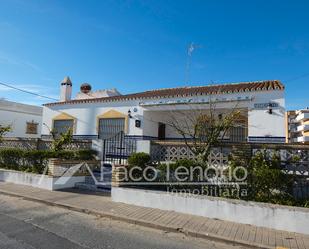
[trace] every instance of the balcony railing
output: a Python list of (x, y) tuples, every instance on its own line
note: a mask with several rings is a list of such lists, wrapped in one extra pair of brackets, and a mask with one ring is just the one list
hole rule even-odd
[(298, 137), (296, 140), (296, 142), (309, 142), (309, 136), (301, 136), (303, 137)]
[(299, 121), (309, 119), (309, 114), (307, 111), (306, 113), (302, 113), (298, 115), (295, 119), (298, 123)]

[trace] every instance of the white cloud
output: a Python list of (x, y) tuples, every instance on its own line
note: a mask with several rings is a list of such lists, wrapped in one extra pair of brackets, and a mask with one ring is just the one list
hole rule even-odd
[(47, 97), (55, 99), (55, 100), (33, 95), (31, 96), (30, 94), (24, 93), (15, 89), (10, 88), (3, 86), (0, 85), (0, 97), (5, 98), (12, 99), (12, 101), (22, 102), (23, 103), (25, 102), (33, 104), (40, 105), (43, 103), (56, 101), (59, 97), (58, 90), (57, 93), (55, 88), (32, 84), (20, 84), (16, 85), (12, 85), (15, 87), (35, 94), (39, 94)]
[[(21, 89), (25, 91), (33, 92), (34, 93), (39, 94), (43, 92), (47, 92), (47, 93), (52, 90), (52, 88), (44, 87), (39, 85), (31, 84), (9, 84), (7, 85), (12, 85), (14, 87)], [(1, 85), (0, 86), (0, 91), (10, 92), (14, 91), (18, 91), (15, 89), (11, 88)]]
[(35, 71), (42, 71), (38, 66), (28, 61), (23, 60), (19, 59), (9, 56), (0, 55), (0, 63), (3, 64), (16, 66), (29, 68)]

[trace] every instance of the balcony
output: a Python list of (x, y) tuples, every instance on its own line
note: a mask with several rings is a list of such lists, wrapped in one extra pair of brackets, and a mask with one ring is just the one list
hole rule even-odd
[(289, 122), (292, 124), (294, 124), (300, 122), (295, 119), (297, 118), (293, 118), (292, 120), (291, 118)]
[(304, 131), (309, 131), (309, 124), (304, 124), (306, 125), (301, 125), (296, 128), (298, 129), (293, 128), (295, 129), (291, 129), (291, 131), (299, 132)]
[(299, 126), (292, 126), (294, 127), (290, 127), (289, 130), (290, 132), (294, 133), (298, 133), (299, 132), (298, 128), (299, 130)]
[(302, 121), (300, 120), (305, 120), (309, 119), (309, 113), (307, 112), (303, 113), (302, 113), (297, 116), (294, 120), (297, 122)]
[(301, 136), (303, 137), (298, 137), (296, 140), (295, 138), (296, 142), (303, 142), (301, 143), (305, 142), (309, 142), (309, 136)]

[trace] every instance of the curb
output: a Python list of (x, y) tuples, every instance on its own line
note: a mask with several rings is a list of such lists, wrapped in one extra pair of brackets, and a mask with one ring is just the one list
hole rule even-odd
[(204, 239), (238, 246), (245, 246), (246, 248), (259, 249), (273, 249), (276, 247), (265, 246), (263, 245), (240, 240), (231, 240), (225, 237), (219, 236), (215, 234), (210, 233), (206, 234), (194, 232), (185, 229), (181, 229), (153, 223), (147, 222), (143, 220), (128, 218), (130, 217), (116, 215), (111, 213), (105, 213), (92, 210), (64, 204), (52, 202), (53, 201), (48, 201), (18, 194), (6, 191), (0, 190), (0, 194), (14, 197), (18, 197), (29, 201), (33, 201), (44, 204), (49, 206), (53, 206), (62, 208), (73, 211), (87, 214), (97, 216), (97, 217), (108, 218), (115, 220), (146, 227), (169, 232), (177, 233), (181, 233), (189, 237)]

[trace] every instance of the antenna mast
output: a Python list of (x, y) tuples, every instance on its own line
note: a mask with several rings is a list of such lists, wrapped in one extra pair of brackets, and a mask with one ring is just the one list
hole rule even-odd
[(189, 86), (190, 80), (191, 66), (192, 58), (192, 54), (194, 50), (201, 47), (201, 46), (198, 45), (193, 43), (192, 41), (188, 46), (187, 49), (187, 62), (186, 66), (185, 81)]

